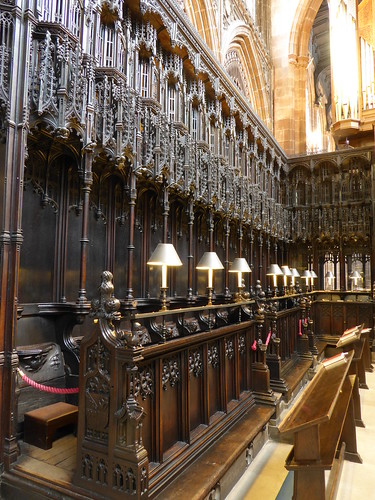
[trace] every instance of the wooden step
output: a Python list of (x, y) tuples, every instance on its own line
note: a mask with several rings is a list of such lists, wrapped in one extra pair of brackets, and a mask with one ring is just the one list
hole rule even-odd
[(76, 425), (78, 416), (78, 407), (64, 402), (59, 402), (36, 409), (24, 414), (24, 440), (25, 442), (44, 449), (51, 449), (52, 443), (56, 431), (64, 427)]

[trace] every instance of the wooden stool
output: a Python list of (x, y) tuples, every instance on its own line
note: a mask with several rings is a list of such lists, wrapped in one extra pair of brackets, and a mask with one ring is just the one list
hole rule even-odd
[(53, 436), (57, 430), (68, 425), (77, 425), (78, 409), (76, 406), (63, 402), (58, 402), (53, 404), (33, 410), (24, 414), (24, 441), (28, 443), (43, 449), (50, 449), (52, 446)]

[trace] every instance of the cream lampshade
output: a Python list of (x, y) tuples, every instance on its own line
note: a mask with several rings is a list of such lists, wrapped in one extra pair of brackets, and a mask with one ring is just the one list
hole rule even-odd
[(357, 271), (353, 271), (349, 277), (349, 278), (353, 280), (354, 287), (358, 285), (358, 279), (361, 279), (361, 276), (359, 272)]
[(301, 277), (304, 278), (305, 278), (306, 282), (306, 288), (309, 284), (309, 281), (307, 280), (311, 279), (311, 272), (307, 269), (303, 271)]
[(242, 273), (248, 273), (252, 272), (245, 258), (239, 258), (239, 257), (234, 259), (229, 270), (229, 272), (237, 272), (238, 274), (238, 288), (242, 288)]
[(162, 310), (166, 310), (166, 300), (167, 278), (167, 268), (169, 267), (182, 266), (182, 263), (173, 245), (169, 243), (159, 243), (155, 249), (147, 263), (149, 265), (161, 266), (162, 270), (161, 286), (162, 294)]
[(213, 270), (217, 270), (224, 269), (224, 267), (216, 253), (210, 251), (204, 253), (197, 265), (195, 269), (202, 270), (208, 270), (208, 305), (212, 305), (212, 299), (213, 277)]
[(283, 273), (278, 264), (271, 264), (268, 269), (266, 274), (270, 276), (273, 276), (274, 286), (276, 289), (277, 285), (277, 276), (279, 275), (283, 275)]
[(334, 276), (332, 272), (333, 271), (327, 271), (325, 275), (325, 277), (327, 280), (328, 286), (331, 286), (333, 283)]
[(295, 278), (300, 277), (300, 275), (297, 269), (296, 268), (292, 268), (291, 270), (292, 274), (292, 281), (291, 285), (294, 286), (295, 286)]
[(287, 287), (287, 280), (288, 276), (292, 276), (292, 273), (290, 269), (287, 265), (283, 265), (282, 267), (281, 265), (281, 269), (284, 276), (284, 287)]

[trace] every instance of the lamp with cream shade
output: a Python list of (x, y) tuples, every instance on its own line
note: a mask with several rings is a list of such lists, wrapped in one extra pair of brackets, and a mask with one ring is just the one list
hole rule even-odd
[(300, 277), (300, 275), (297, 269), (296, 268), (292, 268), (291, 271), (292, 275), (291, 282), (291, 286), (294, 287), (295, 287), (295, 279), (299, 277)]
[(245, 258), (240, 257), (236, 257), (233, 261), (229, 270), (229, 272), (237, 272), (238, 274), (238, 290), (237, 299), (239, 300), (243, 299), (241, 294), (243, 286), (242, 283), (242, 273), (248, 273), (252, 272)]
[(311, 277), (311, 286), (312, 290), (314, 286), (314, 279), (318, 278), (318, 277), (314, 270), (312, 270), (310, 271)]
[(292, 276), (292, 274), (291, 270), (288, 265), (282, 265), (281, 268), (282, 272), (284, 276), (284, 287), (286, 290), (288, 285), (287, 282), (288, 276)]
[(216, 252), (209, 251), (204, 253), (197, 265), (195, 269), (202, 270), (208, 270), (208, 305), (212, 305), (212, 300), (213, 278), (213, 270), (219, 270), (224, 269), (224, 267), (216, 253)]
[(305, 269), (302, 273), (301, 277), (305, 279), (306, 281), (306, 289), (308, 289), (309, 283), (309, 279), (311, 279), (311, 272), (307, 269)]
[(155, 249), (147, 263), (148, 265), (161, 266), (162, 275), (161, 276), (161, 286), (162, 306), (161, 310), (167, 310), (166, 303), (167, 277), (167, 268), (169, 267), (182, 266), (182, 263), (173, 245), (169, 243), (159, 243)]
[(283, 275), (283, 273), (278, 264), (271, 264), (268, 269), (266, 274), (269, 276), (273, 276), (273, 282), (275, 294), (276, 294), (277, 288), (277, 276), (282, 275)]
[(327, 271), (325, 275), (325, 277), (327, 280), (327, 287), (331, 287), (332, 290), (333, 288), (333, 284), (334, 276), (332, 272), (333, 271)]
[(349, 278), (353, 280), (353, 289), (356, 289), (358, 286), (358, 280), (361, 279), (361, 276), (359, 272), (358, 271), (354, 271), (350, 274)]

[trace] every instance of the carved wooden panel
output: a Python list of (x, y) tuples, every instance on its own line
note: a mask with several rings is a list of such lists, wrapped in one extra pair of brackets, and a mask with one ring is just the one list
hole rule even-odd
[(220, 399), (220, 372), (223, 359), (222, 361), (220, 358), (220, 351), (218, 342), (208, 343), (208, 364), (207, 368), (208, 390), (208, 408), (209, 418), (211, 419), (214, 414), (218, 411), (222, 409)]
[(239, 391), (240, 393), (248, 389), (248, 384), (247, 375), (248, 371), (247, 368), (249, 360), (248, 356), (250, 348), (249, 341), (249, 336), (248, 332), (241, 332), (238, 336), (238, 367)]
[(161, 450), (164, 453), (173, 446), (176, 442), (180, 440), (181, 430), (180, 426), (181, 404), (180, 397), (181, 385), (181, 358), (179, 354), (161, 360), (162, 371), (161, 372), (161, 381), (162, 389), (161, 393), (160, 410), (161, 438)]
[(359, 309), (357, 305), (357, 304), (346, 303), (345, 306), (345, 325), (344, 323), (345, 328), (350, 328), (359, 324), (360, 323), (359, 314)]
[(108, 438), (109, 415), (110, 401), (110, 382), (111, 378), (110, 365), (110, 354), (108, 350), (99, 337), (97, 342), (88, 349), (87, 354), (85, 393), (86, 406), (85, 436), (97, 440), (107, 442)]
[(324, 334), (324, 332), (331, 332), (331, 308), (330, 304), (322, 304), (314, 304), (313, 313), (314, 311), (314, 320), (315, 330), (317, 334)]
[(230, 337), (226, 337), (224, 341), (224, 347), (225, 357), (224, 361), (225, 365), (225, 377), (226, 383), (225, 387), (226, 393), (226, 404), (230, 403), (234, 399), (236, 398), (235, 385), (235, 372), (236, 368), (235, 357), (235, 340), (234, 335)]
[(372, 304), (369, 302), (353, 302), (345, 300), (345, 301), (324, 302), (318, 301), (313, 305), (314, 315), (314, 326), (316, 334), (327, 335), (341, 335), (345, 329), (365, 322), (365, 326), (371, 327), (373, 322), (372, 313)]
[(204, 408), (205, 390), (203, 382), (203, 354), (202, 347), (189, 350), (188, 355), (188, 369), (189, 373), (188, 380), (189, 389), (188, 396), (189, 420), (189, 428), (191, 432), (204, 422), (203, 410)]
[(155, 372), (153, 363), (145, 366), (141, 365), (135, 378), (136, 380), (134, 395), (145, 410), (146, 417), (143, 423), (143, 443), (148, 453), (149, 461), (158, 461), (155, 450), (156, 430), (152, 423), (156, 416), (156, 401)]

